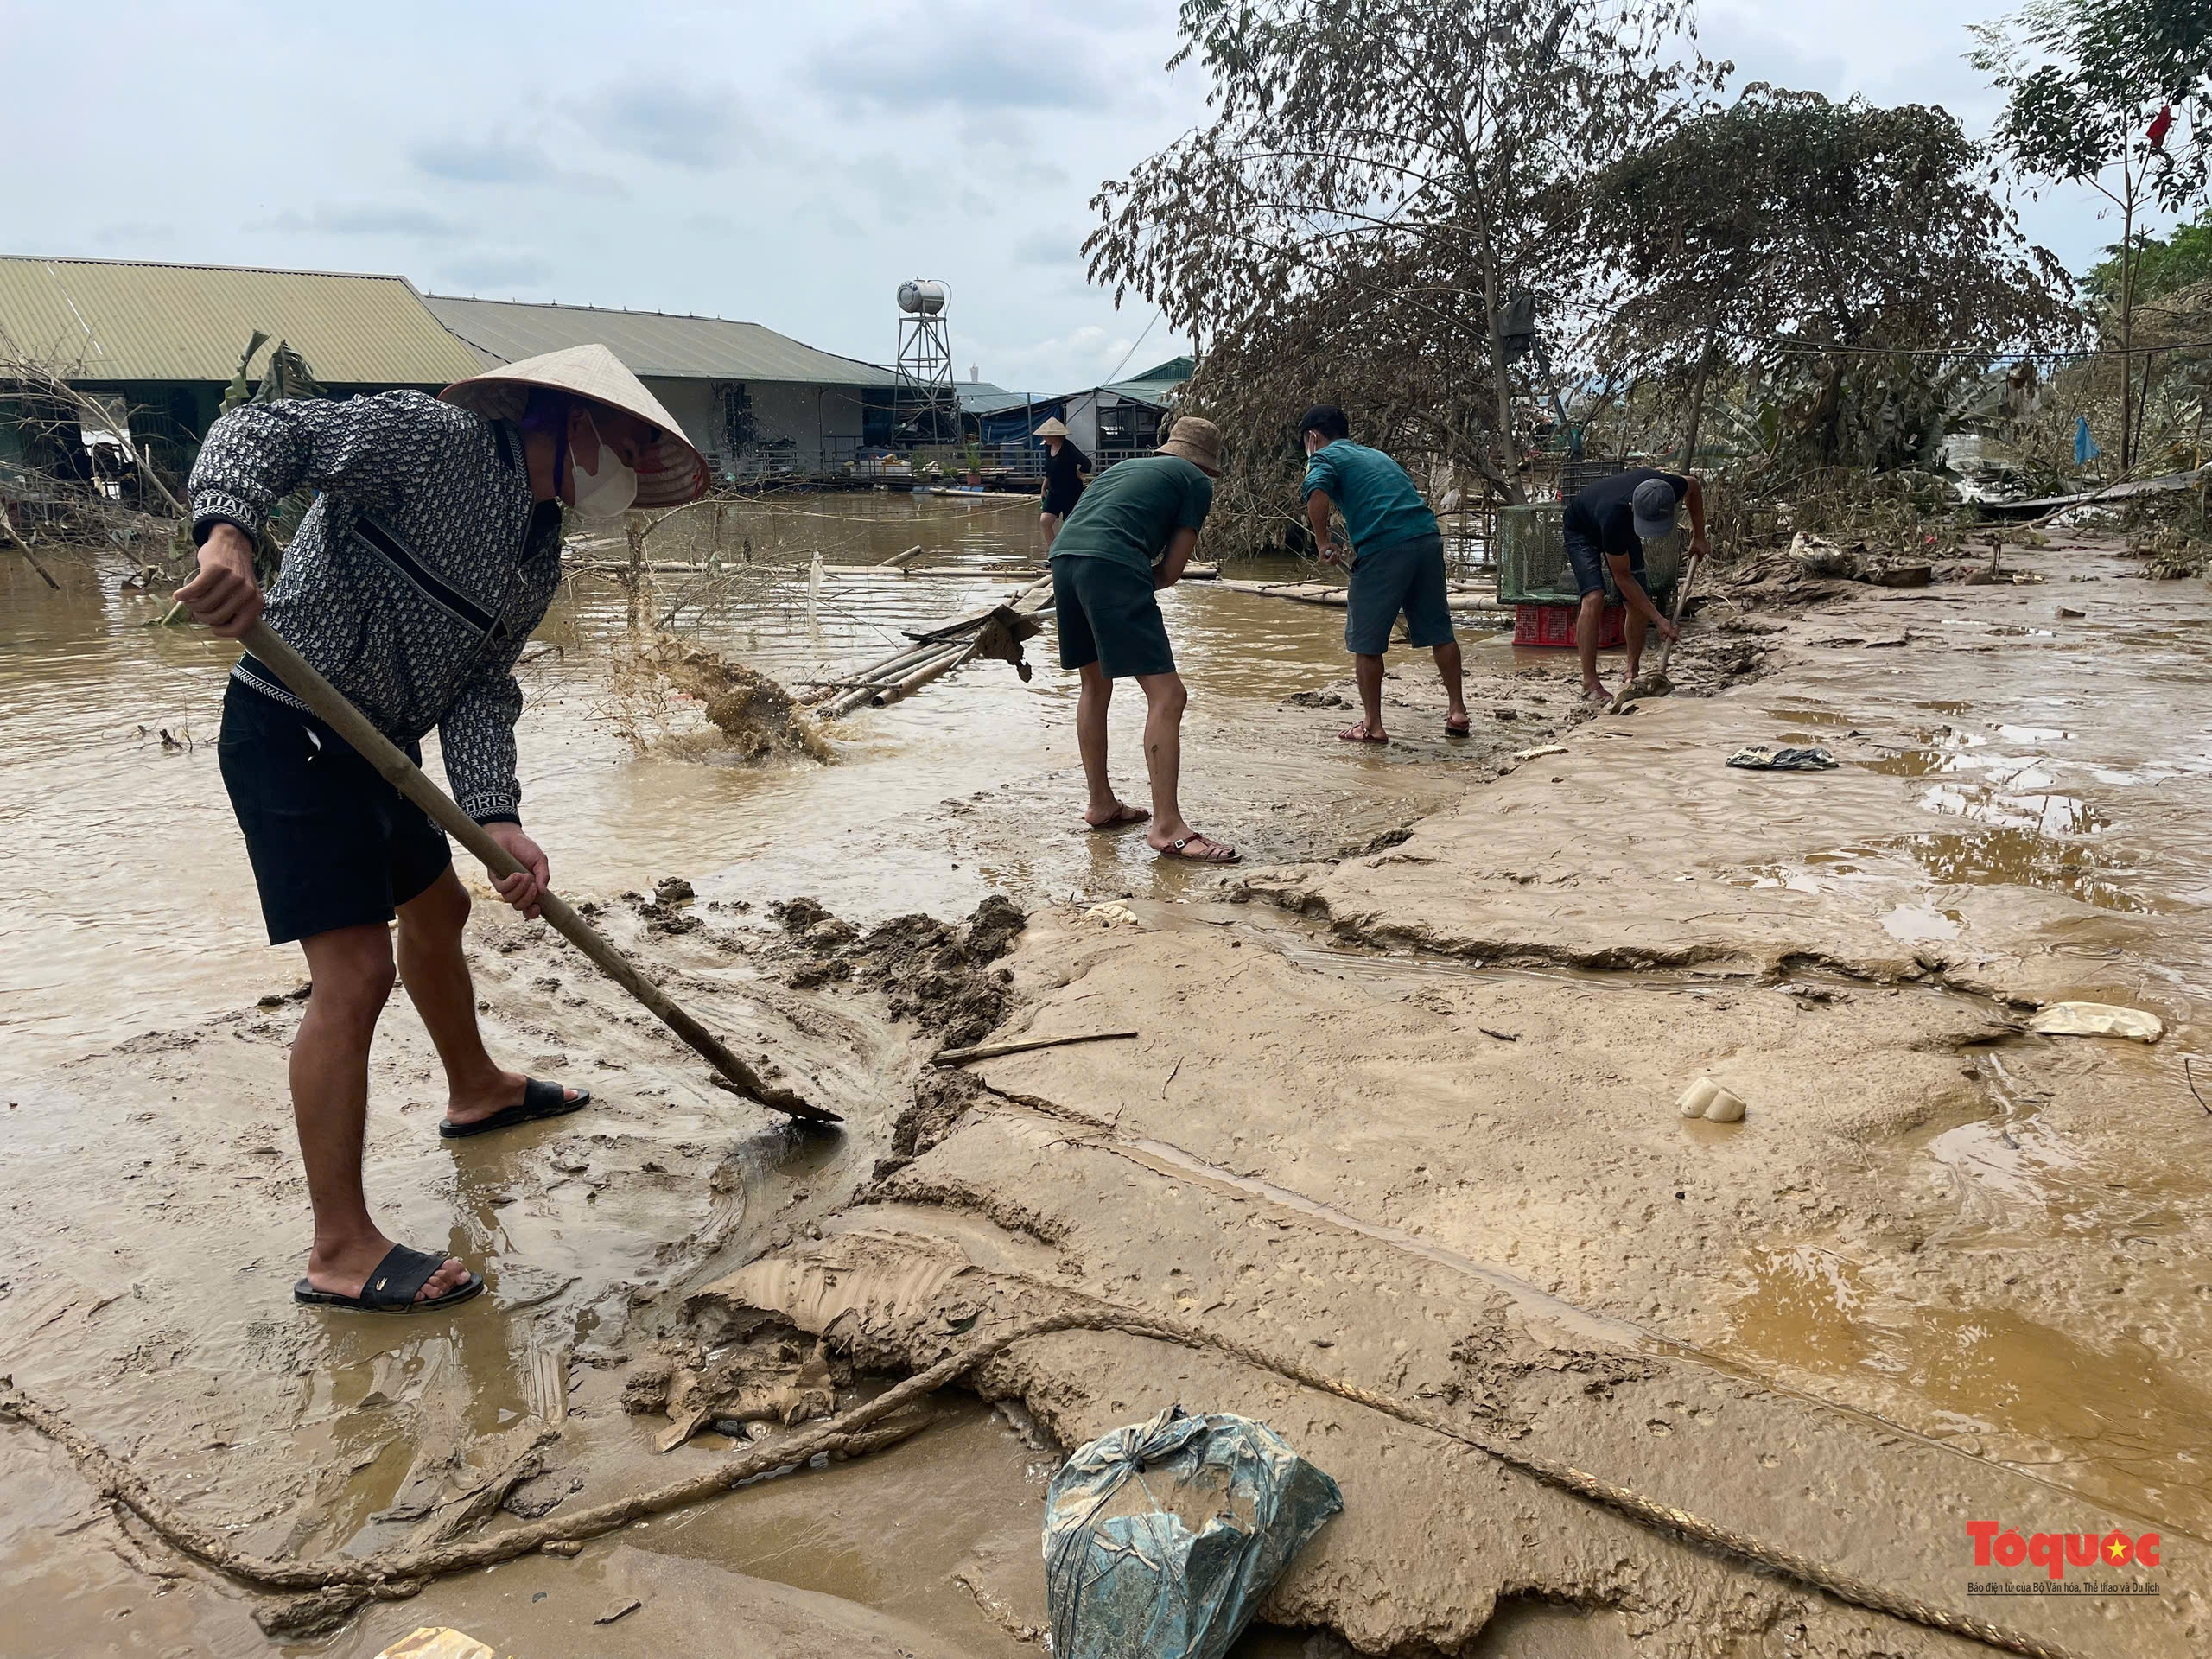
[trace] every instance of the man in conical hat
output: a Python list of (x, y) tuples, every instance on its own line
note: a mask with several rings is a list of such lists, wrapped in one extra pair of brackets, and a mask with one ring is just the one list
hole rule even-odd
[[(514, 730), (523, 698), (512, 669), (559, 584), (563, 506), (594, 516), (681, 504), (704, 492), (708, 467), (675, 422), (612, 352), (594, 344), (518, 362), (448, 387), (439, 398), (404, 391), (339, 402), (304, 399), (242, 405), (214, 423), (188, 481), (200, 570), (176, 597), (219, 634), (236, 639), (260, 616), (412, 759), (435, 727), (452, 795), (524, 868), (497, 884), (504, 899), (532, 918), (549, 879), (547, 856), (522, 828)], [(453, 869), (446, 836), (249, 654), (232, 671), (221, 730), (220, 767), (244, 835), (271, 944), (300, 943), (314, 988), (290, 1056), (291, 1090), (314, 1217), (314, 1242), (295, 1299), (310, 1306), (404, 1313), (448, 1306), (480, 1293), (483, 1280), (441, 1249), (415, 1250), (385, 1236), (371, 1216), (361, 1182), (371, 1043), (397, 969), (443, 1062), (450, 1096), (442, 1135), (469, 1136), (582, 1109), (588, 1093), (501, 1069), (485, 1050), (461, 941), (471, 900)], [(265, 598), (254, 575), (253, 541), (277, 501), (302, 487), (318, 492)]]

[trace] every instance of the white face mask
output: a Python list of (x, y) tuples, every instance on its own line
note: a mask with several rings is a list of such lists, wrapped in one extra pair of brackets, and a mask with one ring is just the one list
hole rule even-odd
[[(598, 469), (588, 473), (576, 462), (572, 450), (570, 459), (575, 509), (583, 517), (601, 518), (616, 518), (632, 505), (637, 497), (638, 478), (636, 471), (623, 462), (602, 436), (599, 437)], [(588, 412), (585, 416), (598, 436), (596, 423)]]

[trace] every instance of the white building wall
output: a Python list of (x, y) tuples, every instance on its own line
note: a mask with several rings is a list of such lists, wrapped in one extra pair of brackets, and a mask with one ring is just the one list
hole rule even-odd
[[(717, 478), (728, 471), (752, 478), (772, 469), (817, 474), (840, 461), (850, 458), (863, 433), (863, 391), (857, 387), (777, 382), (740, 383), (700, 379), (652, 378), (645, 383), (683, 429), (685, 435), (708, 456)], [(742, 457), (731, 454), (724, 394), (732, 385), (742, 385), (749, 396), (756, 453)]]

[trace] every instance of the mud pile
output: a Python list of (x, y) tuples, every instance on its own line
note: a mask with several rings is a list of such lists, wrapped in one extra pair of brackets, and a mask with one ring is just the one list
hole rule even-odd
[(982, 901), (964, 925), (949, 924), (919, 912), (895, 917), (863, 933), (810, 898), (798, 897), (771, 908), (785, 930), (789, 984), (800, 990), (844, 981), (887, 995), (892, 1019), (915, 1022), (951, 1047), (975, 1044), (1006, 1018), (1012, 975), (993, 966), (1027, 925), (1026, 915), (1010, 900), (995, 893)]

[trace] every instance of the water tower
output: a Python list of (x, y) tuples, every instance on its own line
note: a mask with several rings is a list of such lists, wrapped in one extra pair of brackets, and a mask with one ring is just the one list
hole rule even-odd
[(901, 435), (922, 443), (956, 442), (961, 430), (945, 309), (950, 294), (944, 283), (916, 278), (901, 283), (896, 292), (899, 312), (894, 399), (896, 423)]

